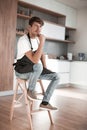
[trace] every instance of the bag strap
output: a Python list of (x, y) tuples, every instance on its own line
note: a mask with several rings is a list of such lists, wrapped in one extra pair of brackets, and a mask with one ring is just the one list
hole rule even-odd
[(27, 35), (31, 46), (31, 50), (33, 50), (33, 49), (30, 37), (29, 32)]

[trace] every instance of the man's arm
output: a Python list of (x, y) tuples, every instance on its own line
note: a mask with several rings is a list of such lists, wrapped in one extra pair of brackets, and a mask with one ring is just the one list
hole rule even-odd
[(44, 52), (41, 57), (41, 59), (44, 69), (43, 67), (42, 75), (45, 74), (51, 74), (53, 72), (51, 70), (47, 68), (46, 61), (46, 55), (44, 55)]
[(41, 59), (43, 66), (43, 67), (47, 68), (46, 61), (46, 57), (44, 53), (42, 53)]
[(45, 36), (41, 34), (38, 38), (39, 38), (40, 43), (36, 52), (34, 53), (31, 51), (26, 52), (25, 55), (34, 63), (38, 63), (38, 61), (39, 61), (41, 57), (43, 52), (43, 48), (45, 41)]

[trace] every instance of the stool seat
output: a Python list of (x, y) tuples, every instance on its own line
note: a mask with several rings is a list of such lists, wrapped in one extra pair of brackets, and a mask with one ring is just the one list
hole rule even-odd
[[(22, 98), (24, 98), (25, 104), (27, 111), (28, 120), (30, 125), (30, 129), (33, 130), (32, 118), (32, 114), (43, 111), (47, 111), (48, 113), (51, 124), (53, 124), (53, 122), (50, 110), (42, 109), (38, 108), (40, 109), (33, 110), (34, 99), (33, 101), (30, 97), (28, 100), (27, 89), (27, 83), (26, 85), (27, 80), (25, 80), (17, 78), (16, 81), (17, 81), (16, 84), (13, 97), (12, 105), (11, 106), (10, 119), (12, 122), (14, 112), (14, 108), (17, 107), (22, 107), (23, 105), (23, 103), (21, 101)], [(41, 86), (42, 84), (41, 89), (43, 86), (41, 80), (38, 80), (40, 84)], [(18, 92), (18, 91), (20, 89), (21, 91), (20, 96)], [(44, 89), (42, 89), (42, 94), (44, 91)], [(18, 97), (17, 99), (17, 95), (19, 95)]]

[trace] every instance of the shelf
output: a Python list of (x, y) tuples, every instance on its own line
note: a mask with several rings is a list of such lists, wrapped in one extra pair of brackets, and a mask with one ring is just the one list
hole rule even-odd
[(32, 18), (31, 17), (23, 14), (17, 13), (17, 16), (21, 18), (28, 19)]
[(47, 37), (45, 38), (48, 40), (55, 41), (63, 43), (75, 43), (75, 41), (65, 40), (55, 39)]
[(66, 26), (66, 29), (73, 31), (76, 31), (76, 28), (73, 28)]
[[(72, 41), (75, 39), (76, 29), (77, 28), (66, 27), (65, 30), (65, 37), (66, 41)], [(73, 42), (71, 42), (71, 43), (72, 43)], [(75, 43), (75, 42), (74, 41), (74, 43)]]
[(64, 43), (73, 43), (74, 45), (75, 41), (68, 40), (64, 40)]
[(19, 31), (18, 33), (16, 30), (16, 35), (20, 35), (21, 36), (25, 34), (26, 33)]

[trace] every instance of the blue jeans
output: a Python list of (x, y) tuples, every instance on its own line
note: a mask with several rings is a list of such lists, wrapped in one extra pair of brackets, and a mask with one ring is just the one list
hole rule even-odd
[(45, 93), (42, 101), (50, 102), (49, 101), (55, 89), (58, 84), (59, 80), (58, 74), (54, 72), (54, 73), (47, 74), (41, 75), (43, 68), (42, 64), (38, 63), (39, 64), (35, 64), (33, 67), (33, 72), (25, 73), (21, 74), (17, 72), (15, 72), (16, 76), (22, 79), (29, 79), (28, 88), (29, 90), (34, 91), (34, 90), (36, 86), (37, 81), (38, 79), (51, 80), (50, 84), (49, 84)]

